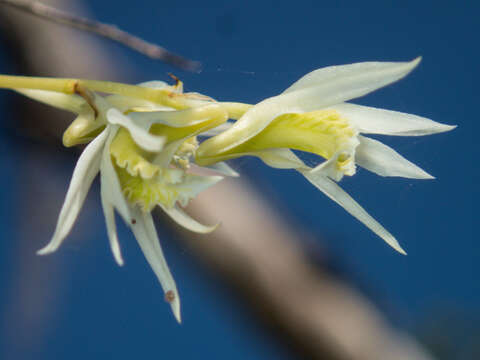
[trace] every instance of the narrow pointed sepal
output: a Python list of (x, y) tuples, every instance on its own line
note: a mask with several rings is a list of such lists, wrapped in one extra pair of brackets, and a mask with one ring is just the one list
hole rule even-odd
[(419, 167), (406, 159), (394, 150), (386, 145), (376, 140), (362, 136), (358, 136), (360, 143), (356, 150), (355, 160), (358, 165), (381, 176), (393, 176), (418, 179), (433, 179), (435, 178)]
[(305, 177), (310, 182), (332, 200), (341, 206), (349, 213), (361, 222), (381, 238), (388, 244), (401, 254), (406, 255), (406, 253), (400, 245), (393, 235), (392, 235), (370, 215), (349, 195), (339, 186), (332, 180), (325, 175), (325, 170), (330, 164), (323, 163), (316, 168), (309, 171), (300, 171)]
[(315, 70), (305, 75), (284, 91), (284, 94), (312, 87), (330, 83), (340, 82), (346, 80), (350, 82), (363, 81), (369, 84), (367, 86), (377, 85), (377, 88), (398, 80), (405, 76), (415, 68), (421, 62), (421, 57), (418, 57), (408, 62), (363, 62), (344, 65), (335, 65)]
[(116, 172), (112, 162), (111, 151), (110, 152), (111, 145), (117, 134), (119, 129), (118, 125), (112, 125), (108, 124), (107, 128), (109, 135), (103, 150), (101, 165), (101, 184), (108, 184), (108, 186), (103, 187), (104, 195), (121, 216), (124, 221), (128, 224), (131, 220), (130, 208), (124, 195), (121, 187), (117, 172)]
[(108, 131), (103, 131), (100, 135), (95, 138), (85, 149), (80, 156), (75, 167), (65, 200), (59, 216), (54, 234), (50, 242), (43, 248), (36, 253), (42, 255), (51, 253), (56, 251), (70, 231), (74, 224), (82, 207), (90, 187), (95, 177), (99, 171), (103, 148), (108, 136)]
[(119, 266), (123, 266), (124, 263), (119, 244), (116, 226), (114, 208), (109, 197), (109, 192), (105, 187), (109, 185), (103, 182), (101, 184), (101, 201), (107, 228), (107, 233), (111, 249), (113, 255), (115, 260)]
[(332, 108), (339, 112), (343, 117), (347, 118), (358, 131), (362, 133), (381, 134), (397, 136), (421, 136), (435, 134), (453, 130), (457, 126), (439, 123), (424, 117), (411, 114), (388, 110), (348, 103), (343, 103), (332, 106)]
[(158, 279), (165, 293), (165, 299), (170, 305), (173, 313), (177, 321), (181, 323), (180, 300), (176, 284), (170, 271), (159, 242), (158, 236), (150, 213), (143, 213), (137, 206), (131, 207), (132, 221), (130, 227), (144, 255)]

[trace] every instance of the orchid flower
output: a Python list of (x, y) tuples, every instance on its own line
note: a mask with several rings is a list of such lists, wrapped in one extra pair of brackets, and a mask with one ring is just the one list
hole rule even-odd
[[(403, 136), (420, 136), (448, 131), (454, 128), (419, 116), (352, 104), (347, 102), (401, 79), (417, 66), (419, 58), (409, 62), (369, 62), (323, 68), (305, 75), (279, 95), (267, 99), (255, 105), (233, 102), (220, 102), (198, 93), (184, 93), (180, 80), (173, 86), (157, 81), (134, 85), (92, 80), (37, 78), (0, 75), (0, 88), (10, 88), (39, 101), (75, 113), (77, 117), (63, 134), (64, 146), (88, 144), (78, 160), (52, 239), (38, 254), (47, 254), (55, 251), (71, 230), (94, 178), (101, 173), (101, 199), (111, 249), (118, 264), (123, 264), (115, 223), (116, 210), (134, 234), (146, 258), (159, 280), (176, 318), (180, 322), (180, 303), (177, 288), (162, 252), (151, 214), (152, 208), (159, 206), (177, 223), (193, 232), (208, 233), (217, 226), (206, 226), (189, 217), (182, 209), (196, 195), (221, 180), (224, 176), (239, 176), (224, 161), (244, 156), (256, 156), (268, 165), (277, 168), (296, 170), (321, 191), (359, 220), (399, 252), (405, 254), (397, 240), (336, 184), (346, 175), (353, 176), (358, 165), (381, 176), (396, 176), (420, 179), (434, 178), (383, 143), (360, 134), (380, 134)], [(304, 163), (293, 150), (317, 154), (325, 160), (313, 168)], [(204, 176), (204, 167), (218, 175)], [(102, 98), (97, 92), (111, 94)], [(209, 138), (200, 143), (197, 138)]]
[[(111, 249), (117, 264), (124, 265), (117, 236), (114, 214), (116, 210), (134, 234), (147, 260), (160, 281), (176, 319), (180, 322), (180, 303), (177, 288), (161, 249), (150, 211), (158, 204), (175, 222), (190, 230), (201, 233), (213, 231), (217, 226), (204, 226), (188, 216), (177, 204), (185, 205), (200, 192), (221, 180), (221, 176), (196, 175), (188, 172), (190, 158), (197, 145), (196, 135), (226, 121), (227, 114), (218, 105), (211, 103), (192, 109), (180, 111), (143, 100), (113, 95), (104, 98), (85, 89), (80, 92), (82, 96), (35, 89), (15, 89), (19, 92), (29, 97), (56, 107), (76, 113), (77, 117), (64, 133), (63, 140), (65, 146), (89, 143), (78, 159), (52, 240), (37, 254), (44, 255), (56, 251), (70, 231), (80, 211), (93, 180), (99, 172), (101, 179), (101, 200)], [(157, 89), (168, 88), (175, 93), (181, 92), (181, 84), (171, 87), (162, 82), (147, 82), (139, 85)], [(232, 176), (236, 174), (224, 163), (217, 171)]]
[[(248, 109), (238, 121), (221, 133), (203, 142), (196, 152), (196, 161), (200, 166), (243, 156), (256, 156), (272, 167), (297, 170), (322, 192), (359, 220), (399, 252), (406, 254), (395, 238), (374, 219), (354, 200), (336, 184), (345, 175), (351, 176), (355, 174), (356, 164), (381, 176), (396, 176), (420, 179), (433, 179), (431, 175), (404, 158), (394, 150), (378, 141), (359, 135), (363, 133), (409, 136), (427, 135), (451, 130), (455, 127), (438, 123), (419, 116), (347, 103), (347, 101), (367, 94), (402, 78), (415, 68), (421, 59), (417, 58), (410, 62), (368, 62), (339, 66), (333, 66), (316, 70), (304, 76), (279, 95), (267, 99)], [(291, 149), (317, 154), (327, 160), (313, 168), (308, 167)]]

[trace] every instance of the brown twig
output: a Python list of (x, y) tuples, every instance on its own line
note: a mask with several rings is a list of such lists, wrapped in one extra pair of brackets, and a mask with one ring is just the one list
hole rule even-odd
[(198, 71), (200, 68), (200, 63), (183, 57), (172, 52), (158, 45), (153, 44), (120, 29), (114, 25), (107, 24), (92, 20), (72, 14), (44, 4), (37, 1), (19, 0), (0, 0), (0, 4), (7, 5), (22, 11), (49, 21), (65, 25), (96, 34), (119, 43), (123, 45), (153, 59), (162, 61), (179, 68), (190, 71)]

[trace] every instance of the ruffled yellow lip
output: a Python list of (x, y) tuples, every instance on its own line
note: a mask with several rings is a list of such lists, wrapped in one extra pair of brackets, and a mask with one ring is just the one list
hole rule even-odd
[(184, 205), (202, 189), (218, 181), (218, 177), (194, 175), (185, 173), (189, 166), (189, 159), (194, 156), (198, 144), (195, 135), (219, 125), (227, 120), (227, 114), (218, 106), (209, 106), (193, 111), (180, 112), (186, 117), (193, 116), (182, 123), (176, 123), (177, 127), (159, 123), (153, 124), (150, 128), (150, 133), (166, 138), (166, 145), (160, 154), (148, 152), (142, 149), (136, 144), (127, 130), (123, 128), (119, 129), (110, 146), (110, 152), (116, 167), (122, 189), (127, 199), (132, 203), (137, 204), (145, 211), (149, 211), (157, 204), (171, 209), (177, 201)]
[(126, 169), (116, 166), (116, 171), (119, 179), (121, 187), (126, 198), (133, 204), (138, 204), (144, 212), (150, 212), (158, 203), (168, 208), (173, 207), (176, 201), (179, 200), (182, 189), (177, 186), (182, 183), (183, 171), (176, 169), (157, 169), (156, 175), (147, 179), (140, 176), (132, 176)]

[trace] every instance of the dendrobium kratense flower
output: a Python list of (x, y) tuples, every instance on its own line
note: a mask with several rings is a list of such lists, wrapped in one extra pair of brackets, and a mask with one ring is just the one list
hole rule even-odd
[[(117, 236), (114, 211), (118, 212), (133, 232), (145, 256), (158, 278), (165, 292), (165, 297), (171, 305), (175, 317), (180, 321), (180, 304), (177, 288), (163, 255), (150, 212), (158, 204), (172, 219), (187, 229), (202, 233), (213, 231), (216, 226), (205, 226), (192, 219), (178, 206), (177, 202), (184, 206), (201, 191), (221, 180), (221, 176), (196, 175), (189, 172), (189, 158), (198, 146), (195, 135), (227, 120), (225, 111), (213, 103), (187, 110), (179, 111), (142, 100), (113, 95), (104, 98), (86, 89), (77, 90), (77, 94), (65, 94), (42, 90), (26, 89), (16, 89), (28, 97), (78, 114), (64, 134), (63, 141), (66, 146), (88, 143), (77, 163), (52, 239), (38, 254), (48, 254), (56, 251), (70, 231), (77, 217), (92, 183), (98, 172), (101, 177), (101, 200), (111, 249), (118, 264), (124, 265)], [(156, 89), (169, 88), (174, 93), (181, 91), (179, 84), (174, 88), (162, 82), (150, 82), (139, 85)], [(235, 175), (225, 163), (221, 169), (229, 175)]]
[[(399, 252), (404, 253), (397, 240), (336, 184), (344, 175), (353, 176), (357, 165), (383, 176), (396, 176), (431, 180), (430, 175), (382, 143), (360, 134), (381, 134), (405, 136), (420, 136), (452, 130), (454, 126), (445, 125), (418, 116), (352, 104), (346, 102), (394, 82), (407, 75), (421, 60), (416, 59), (405, 63), (369, 62), (323, 68), (307, 74), (279, 95), (267, 99), (255, 105), (231, 102), (219, 102), (198, 93), (184, 93), (181, 81), (172, 86), (156, 81), (134, 85), (89, 80), (33, 78), (0, 75), (0, 87), (13, 89), (27, 96), (56, 107), (76, 113), (77, 117), (63, 134), (64, 146), (88, 144), (78, 160), (52, 239), (38, 254), (47, 254), (56, 250), (71, 230), (94, 178), (99, 172), (101, 179), (101, 200), (111, 248), (118, 265), (123, 263), (116, 231), (114, 212), (118, 212), (134, 234), (146, 258), (159, 280), (176, 318), (180, 322), (180, 304), (177, 288), (162, 252), (151, 214), (153, 208), (158, 205), (175, 221), (187, 229), (202, 233), (213, 231), (217, 226), (204, 226), (188, 216), (182, 209), (197, 194), (221, 180), (225, 176), (239, 176), (224, 161), (244, 156), (256, 156), (272, 167), (297, 170), (321, 191), (348, 211)], [(305, 164), (293, 150), (317, 154), (325, 160), (313, 168)], [(207, 177), (202, 167), (217, 173)], [(112, 95), (100, 96), (98, 92)]]
[[(334, 182), (341, 180), (344, 175), (355, 175), (356, 164), (381, 176), (396, 176), (421, 179), (432, 179), (433, 177), (379, 141), (359, 135), (365, 133), (410, 136), (427, 135), (452, 130), (454, 126), (444, 125), (418, 116), (352, 104), (344, 102), (364, 95), (398, 80), (407, 75), (420, 62), (419, 58), (406, 63), (369, 62), (323, 68), (305, 75), (279, 95), (267, 99), (248, 109), (241, 118), (227, 130), (203, 142), (196, 152), (196, 163), (203, 165), (247, 155), (256, 156), (272, 167), (296, 169), (320, 190), (368, 227), (399, 252), (406, 254), (395, 238)], [(327, 160), (313, 168), (309, 167), (289, 149), (314, 153)]]

